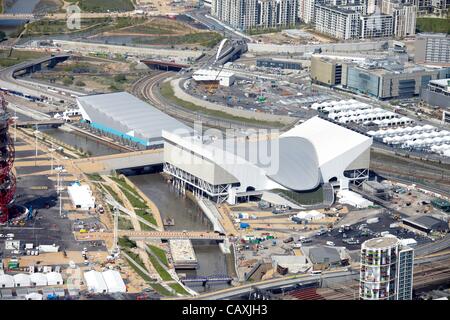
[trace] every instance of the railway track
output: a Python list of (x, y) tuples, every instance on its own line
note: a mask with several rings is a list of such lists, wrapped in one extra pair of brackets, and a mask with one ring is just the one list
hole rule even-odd
[(199, 112), (187, 110), (187, 109), (170, 102), (160, 95), (157, 89), (163, 80), (174, 74), (171, 72), (159, 72), (155, 75), (152, 75), (142, 78), (133, 84), (132, 89), (131, 88), (133, 94), (149, 102), (157, 108), (162, 111), (183, 122), (192, 126), (195, 121), (201, 122), (203, 126), (211, 128), (226, 129), (237, 129), (260, 128), (270, 128), (266, 126), (250, 124), (243, 122), (228, 120), (222, 118), (206, 115)]

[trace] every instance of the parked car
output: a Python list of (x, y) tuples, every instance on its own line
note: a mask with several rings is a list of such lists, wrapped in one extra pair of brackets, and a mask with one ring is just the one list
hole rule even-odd
[(334, 242), (330, 241), (328, 241), (327, 240), (326, 245), (331, 246), (335, 246)]

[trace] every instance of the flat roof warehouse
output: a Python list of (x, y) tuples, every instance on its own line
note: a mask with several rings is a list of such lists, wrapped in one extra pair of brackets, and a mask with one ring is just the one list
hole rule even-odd
[(153, 106), (145, 102), (126, 92), (118, 92), (114, 93), (83, 96), (77, 98), (77, 103), (84, 120), (94, 128), (106, 133), (134, 142), (142, 146), (149, 147), (163, 146), (162, 130), (173, 132), (174, 131), (180, 129), (188, 133), (194, 132), (191, 128), (164, 113)]

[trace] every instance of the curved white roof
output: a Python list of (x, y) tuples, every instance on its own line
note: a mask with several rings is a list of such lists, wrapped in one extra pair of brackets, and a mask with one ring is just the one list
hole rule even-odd
[(14, 286), (14, 280), (13, 276), (5, 274), (0, 274), (0, 287), (9, 288), (15, 287)]
[(63, 279), (60, 273), (54, 272), (50, 272), (46, 274), (46, 278), (47, 278), (48, 285), (59, 285), (63, 284)]
[(119, 272), (114, 270), (108, 270), (101, 273), (105, 282), (108, 288), (108, 293), (122, 292), (126, 292), (126, 287), (124, 282)]
[(102, 276), (102, 273), (94, 270), (90, 270), (92, 271), (84, 272), (85, 283), (89, 291), (92, 291), (96, 293), (106, 293), (108, 292), (108, 288)]
[(33, 283), (37, 286), (46, 286), (47, 284), (47, 278), (45, 274), (41, 273), (34, 273), (30, 275), (30, 279), (32, 283)]
[(17, 287), (21, 286), (19, 287), (31, 286), (31, 282), (30, 277), (28, 274), (20, 273), (13, 276), (16, 288)]
[(285, 187), (289, 189), (298, 190), (305, 190), (312, 189), (318, 186), (320, 182), (320, 176), (318, 160), (315, 148), (311, 142), (304, 138), (303, 137), (280, 137), (279, 144), (279, 168), (277, 174), (268, 177)]

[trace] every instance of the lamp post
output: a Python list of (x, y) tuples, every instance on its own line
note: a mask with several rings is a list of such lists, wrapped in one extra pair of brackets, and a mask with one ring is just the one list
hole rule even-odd
[(51, 154), (51, 174), (53, 174), (53, 167), (54, 159), (53, 152), (55, 151), (53, 142), (51, 142), (51, 148), (49, 150)]
[(37, 124), (36, 126), (36, 130), (34, 131), (35, 137), (35, 166), (37, 166), (38, 149), (38, 136), (39, 132)]

